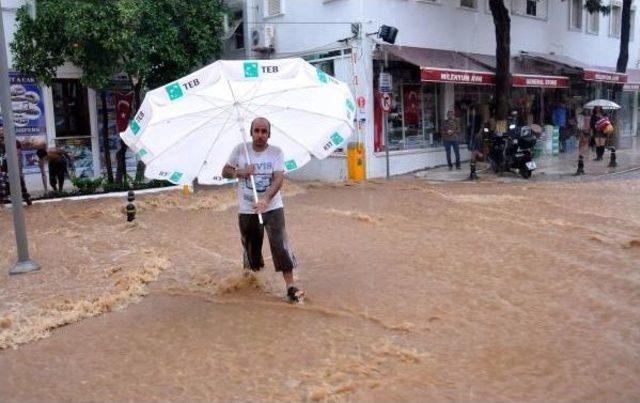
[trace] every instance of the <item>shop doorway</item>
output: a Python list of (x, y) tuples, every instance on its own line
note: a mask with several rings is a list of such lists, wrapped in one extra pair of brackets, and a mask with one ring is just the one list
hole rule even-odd
[(55, 79), (51, 87), (52, 93), (55, 124), (55, 133), (54, 142), (56, 147), (66, 151), (74, 158), (70, 166), (71, 176), (82, 177), (90, 177), (94, 175), (89, 106), (87, 87), (83, 86), (80, 79)]

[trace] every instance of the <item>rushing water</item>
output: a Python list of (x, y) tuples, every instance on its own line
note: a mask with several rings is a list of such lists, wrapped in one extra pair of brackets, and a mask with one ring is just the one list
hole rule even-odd
[[(289, 235), (300, 264), (297, 279), (310, 295), (303, 306), (284, 303), (282, 282), (269, 265), (256, 277), (242, 275), (238, 232), (231, 188), (214, 188), (186, 198), (177, 192), (139, 197), (140, 216), (133, 225), (124, 223), (121, 200), (102, 200), (32, 206), (26, 213), (33, 255), (44, 267), (39, 273), (18, 277), (0, 276), (0, 339), (8, 348), (0, 352), (0, 388), (4, 400), (378, 400), (604, 400), (631, 401), (640, 398), (640, 186), (639, 180), (584, 183), (478, 184), (431, 184), (416, 180), (399, 179), (354, 185), (286, 184), (285, 202)], [(9, 210), (0, 211), (0, 245), (13, 244)], [(15, 258), (11, 247), (0, 251), (0, 267), (8, 267)], [(47, 328), (76, 322), (53, 331), (46, 340)]]

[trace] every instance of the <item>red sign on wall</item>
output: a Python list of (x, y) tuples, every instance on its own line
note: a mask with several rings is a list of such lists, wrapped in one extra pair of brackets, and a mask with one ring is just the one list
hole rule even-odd
[(512, 75), (513, 87), (526, 87), (549, 88), (569, 88), (569, 78), (560, 76), (549, 76), (527, 75)]
[(423, 68), (421, 70), (421, 80), (431, 82), (449, 82), (459, 84), (490, 85), (495, 84), (495, 77), (494, 73), (473, 71), (457, 70), (449, 70), (430, 68)]
[(594, 70), (584, 70), (583, 78), (587, 81), (595, 81), (613, 83), (627, 83), (627, 75), (621, 73), (609, 72)]

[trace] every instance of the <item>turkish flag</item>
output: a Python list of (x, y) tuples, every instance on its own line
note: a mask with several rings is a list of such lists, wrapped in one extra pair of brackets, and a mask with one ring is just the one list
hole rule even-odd
[(132, 110), (132, 105), (134, 93), (131, 91), (126, 93), (120, 92), (115, 95), (116, 111), (116, 122), (118, 133), (124, 132), (127, 128)]

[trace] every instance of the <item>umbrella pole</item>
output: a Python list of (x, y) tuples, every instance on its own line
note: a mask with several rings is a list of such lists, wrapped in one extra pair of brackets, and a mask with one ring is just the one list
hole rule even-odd
[[(241, 130), (243, 142), (243, 145), (247, 162), (247, 164), (251, 164), (251, 162), (248, 151), (246, 137), (244, 129), (244, 127), (241, 123)], [(257, 194), (254, 177), (253, 174), (250, 177), (255, 202), (257, 203), (259, 199)], [(263, 224), (263, 218), (261, 213), (258, 213), (258, 216), (259, 222), (262, 226)]]

